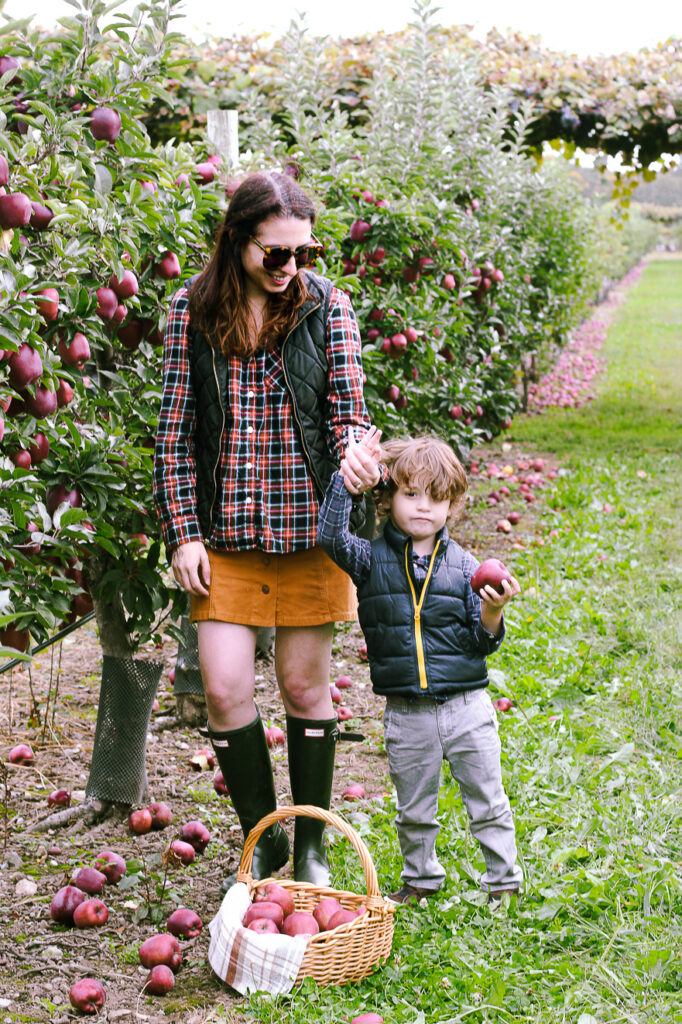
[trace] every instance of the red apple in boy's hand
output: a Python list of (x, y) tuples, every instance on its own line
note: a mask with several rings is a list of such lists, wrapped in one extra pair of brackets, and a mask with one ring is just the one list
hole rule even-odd
[(491, 586), (501, 595), (505, 592), (501, 584), (503, 580), (511, 583), (511, 574), (500, 560), (494, 558), (483, 561), (471, 577), (471, 586), (475, 593), (480, 594), (481, 590), (486, 586)]

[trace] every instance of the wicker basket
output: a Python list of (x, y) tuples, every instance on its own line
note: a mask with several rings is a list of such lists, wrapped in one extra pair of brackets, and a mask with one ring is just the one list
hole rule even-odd
[[(335, 813), (310, 805), (298, 805), (279, 808), (261, 819), (248, 835), (240, 862), (237, 881), (246, 883), (251, 893), (274, 882), (292, 892), (296, 910), (311, 912), (320, 898), (335, 897), (345, 909), (354, 910), (365, 905), (368, 911), (354, 920), (330, 931), (313, 936), (309, 942), (296, 981), (297, 985), (309, 976), (321, 985), (339, 984), (362, 979), (388, 958), (392, 943), (395, 905), (381, 896), (375, 868), (367, 847), (352, 827)], [(359, 855), (365, 875), (367, 894), (361, 895), (288, 879), (273, 878), (254, 880), (250, 872), (254, 848), (260, 836), (270, 825), (292, 816), (306, 816), (318, 818), (333, 826), (347, 837)]]

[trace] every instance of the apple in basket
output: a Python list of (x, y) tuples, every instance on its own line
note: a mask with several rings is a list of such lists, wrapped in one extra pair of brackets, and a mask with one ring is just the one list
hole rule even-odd
[(257, 903), (253, 903), (247, 910), (242, 923), (246, 928), (254, 920), (261, 918), (268, 918), (274, 921), (275, 925), (280, 928), (284, 919), (283, 909), (279, 903), (264, 901)]
[(341, 925), (349, 923), (366, 912), (366, 908), (364, 907), (357, 910), (347, 910), (342, 908), (334, 913), (331, 917), (328, 922), (327, 930), (330, 931)]
[(294, 912), (295, 906), (293, 897), (290, 891), (284, 887), (276, 884), (270, 884), (261, 889), (257, 889), (254, 899), (254, 903), (259, 904), (265, 901), (279, 904), (282, 908), (284, 917)]
[(291, 936), (302, 935), (308, 935), (312, 936), (319, 933), (320, 929), (318, 924), (313, 915), (304, 911), (295, 911), (284, 920), (281, 930), (284, 934)]
[(247, 926), (246, 924), (247, 929), (255, 932), (259, 934), (279, 934), (280, 931), (275, 922), (275, 921), (269, 918), (254, 918)]
[(343, 909), (341, 904), (337, 899), (329, 897), (330, 898), (324, 898), (317, 903), (313, 910), (313, 916), (319, 925), (320, 931), (324, 931), (328, 930), (328, 925), (331, 918), (336, 912)]

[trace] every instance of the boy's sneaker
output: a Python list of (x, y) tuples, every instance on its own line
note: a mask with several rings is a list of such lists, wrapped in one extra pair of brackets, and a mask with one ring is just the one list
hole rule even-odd
[(399, 890), (389, 895), (388, 899), (397, 904), (406, 905), (417, 905), (422, 898), (429, 898), (435, 895), (439, 889), (424, 888), (415, 886), (405, 882)]

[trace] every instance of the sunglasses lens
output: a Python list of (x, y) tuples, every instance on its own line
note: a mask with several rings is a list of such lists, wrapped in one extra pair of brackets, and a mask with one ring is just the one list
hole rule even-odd
[(298, 268), (309, 266), (315, 262), (322, 255), (323, 247), (320, 245), (310, 245), (301, 250), (298, 250), (295, 255), (296, 260), (296, 264)]
[(263, 256), (263, 266), (267, 269), (278, 269), (284, 266), (289, 260), (291, 256), (291, 250), (287, 247), (273, 247), (270, 251)]

